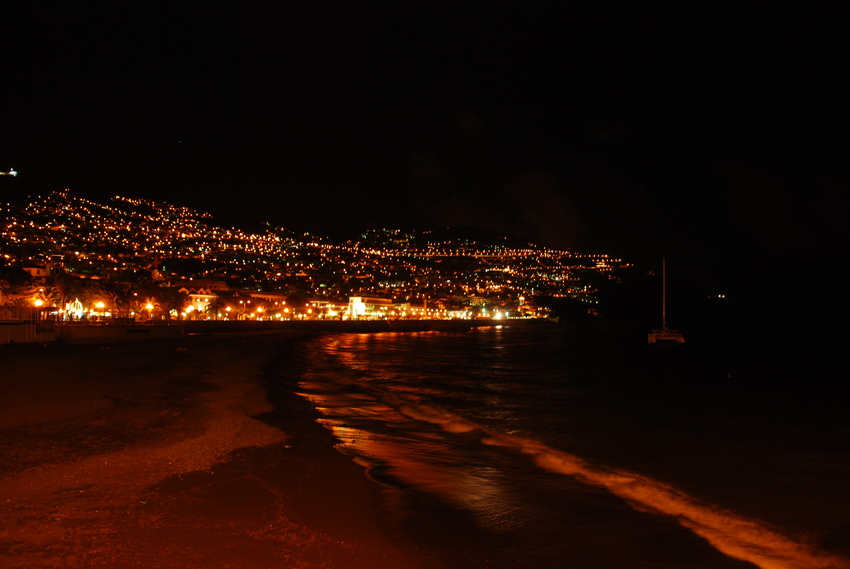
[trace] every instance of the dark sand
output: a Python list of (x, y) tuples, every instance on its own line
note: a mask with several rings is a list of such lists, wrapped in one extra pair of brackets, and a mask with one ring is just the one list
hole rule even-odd
[[(366, 478), (363, 469), (333, 449), (334, 438), (315, 422), (316, 413), (308, 403), (293, 393), (294, 386), (271, 380), (267, 368), (282, 349), (291, 349), (292, 333), (275, 335), (217, 336), (94, 346), (0, 346), (0, 568), (84, 567), (135, 568), (438, 568), (435, 558), (388, 534), (381, 524), (380, 487)], [(270, 405), (265, 388), (274, 386), (277, 409)]]

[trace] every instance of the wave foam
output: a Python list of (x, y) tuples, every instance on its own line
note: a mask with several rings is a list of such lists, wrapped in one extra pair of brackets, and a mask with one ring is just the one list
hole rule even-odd
[(763, 569), (850, 569), (850, 558), (822, 551), (815, 546), (789, 536), (763, 522), (745, 517), (712, 504), (705, 503), (673, 486), (637, 473), (593, 463), (575, 455), (551, 448), (541, 441), (527, 437), (505, 433), (485, 427), (458, 414), (439, 407), (414, 401), (377, 386), (369, 386), (368, 390), (385, 404), (394, 408), (411, 419), (431, 423), (450, 433), (479, 433), (481, 443), (501, 447), (531, 456), (539, 467), (548, 471), (571, 477), (585, 484), (603, 488), (622, 499), (636, 510), (672, 517), (683, 527), (706, 540), (710, 545), (727, 556), (749, 562)]
[(480, 431), (482, 435), (481, 442), (489, 445), (506, 447), (531, 456), (539, 467), (555, 473), (572, 477), (583, 483), (603, 488), (624, 500), (637, 510), (650, 512), (675, 518), (681, 526), (701, 537), (725, 555), (752, 563), (763, 569), (850, 569), (850, 559), (839, 555), (823, 552), (814, 547), (785, 535), (763, 523), (702, 502), (673, 486), (633, 472), (593, 464), (577, 456), (551, 448), (539, 441), (525, 437), (501, 433), (484, 427), (454, 413), (433, 406), (396, 402), (396, 408), (410, 418), (439, 425), (443, 430), (453, 433)]

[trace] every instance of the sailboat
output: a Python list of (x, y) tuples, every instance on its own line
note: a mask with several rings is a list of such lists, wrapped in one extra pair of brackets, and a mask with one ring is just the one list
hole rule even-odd
[(666, 320), (666, 258), (662, 258), (662, 328), (650, 331), (648, 335), (648, 344), (665, 343), (674, 343), (679, 344), (684, 343), (684, 336), (680, 331), (668, 328)]

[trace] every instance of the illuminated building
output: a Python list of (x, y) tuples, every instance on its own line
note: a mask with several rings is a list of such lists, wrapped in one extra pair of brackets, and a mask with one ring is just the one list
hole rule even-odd
[(393, 304), (392, 300), (382, 298), (372, 297), (357, 296), (349, 298), (348, 313), (350, 319), (379, 319), (386, 318), (388, 312), (393, 308)]
[(208, 310), (209, 305), (218, 297), (211, 289), (197, 288), (190, 288), (184, 287), (179, 289), (179, 292), (186, 294), (190, 300), (189, 304), (186, 308), (186, 312), (188, 313), (193, 311), (200, 314), (205, 314)]

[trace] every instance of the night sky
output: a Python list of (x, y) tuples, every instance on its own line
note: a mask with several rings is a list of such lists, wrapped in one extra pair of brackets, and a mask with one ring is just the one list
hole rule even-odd
[(2, 127), (0, 131), (0, 169), (16, 168), (18, 178), (2, 177), (2, 202), (64, 188), (92, 198), (122, 195), (166, 200), (214, 213), (241, 224), (260, 221), (322, 233), (343, 232), (369, 227), (465, 225), (505, 232), (548, 245), (589, 252), (604, 252), (651, 264), (664, 255), (688, 278), (721, 292), (742, 281), (774, 280), (785, 273), (777, 264), (794, 258), (796, 268), (830, 262), (844, 240), (847, 209), (846, 33), (842, 14), (780, 3), (618, 5), (604, 2), (539, 11), (524, 5), (418, 9), (409, 3), (381, 7), (360, 3), (313, 2), (297, 8), (285, 3), (274, 9), (178, 4), (163, 8), (117, 3), (96, 8), (38, 6), (4, 13), (2, 44)]

